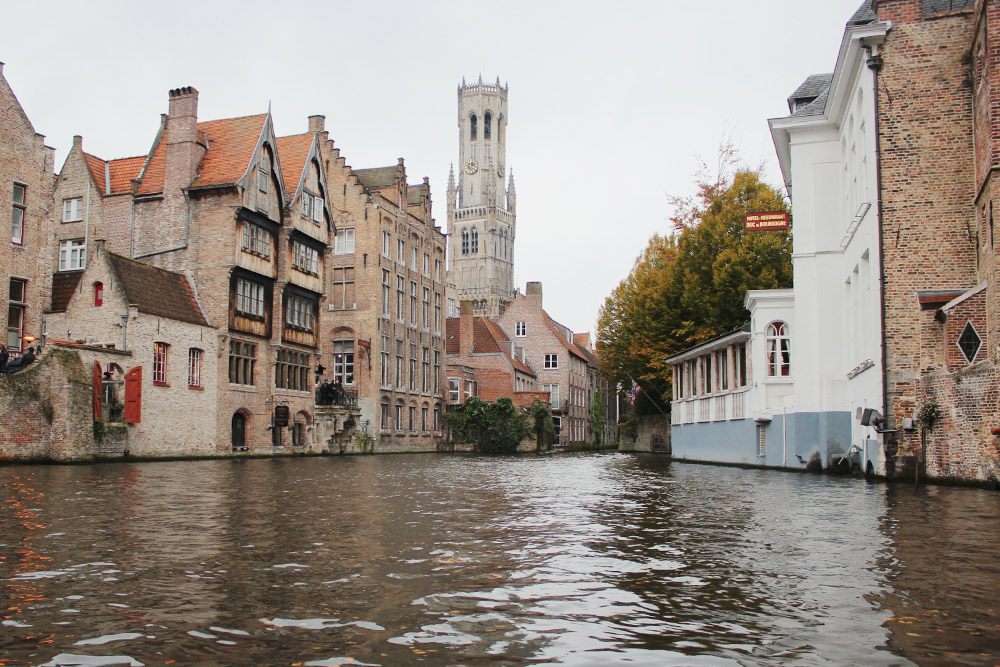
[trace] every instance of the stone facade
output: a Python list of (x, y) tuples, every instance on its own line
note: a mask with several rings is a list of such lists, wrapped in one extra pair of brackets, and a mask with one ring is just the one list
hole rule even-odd
[(456, 286), (456, 300), (473, 302), (475, 314), (497, 319), (514, 296), (513, 281), (514, 244), (516, 230), (516, 199), (512, 170), (506, 187), (505, 178), (508, 173), (505, 161), (508, 116), (506, 87), (500, 85), (499, 79), (493, 84), (484, 83), (481, 78), (476, 84), (466, 84), (464, 80), (458, 89), (459, 175), (456, 183), (453, 169), (449, 176), (447, 198), (450, 272)]
[(52, 203), (52, 190), (54, 151), (44, 144), (45, 137), (36, 132), (3, 75), (3, 64), (0, 62), (0, 156), (0, 213), (3, 217), (5, 234), (0, 253), (0, 300), (3, 304), (5, 335), (1, 343), (10, 348), (14, 356), (27, 349), (23, 336), (41, 337), (41, 316), (47, 288), (40, 276), (40, 267)]

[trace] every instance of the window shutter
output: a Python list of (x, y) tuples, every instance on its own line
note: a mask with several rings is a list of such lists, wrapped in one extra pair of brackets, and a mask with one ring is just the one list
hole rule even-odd
[(311, 196), (307, 193), (302, 193), (302, 214), (307, 216), (310, 215), (312, 208)]
[(324, 199), (319, 197), (314, 197), (313, 202), (313, 220), (320, 223), (323, 219), (323, 213)]
[(102, 416), (102, 401), (103, 375), (99, 361), (94, 361), (93, 370), (93, 392), (92, 396), (93, 414), (93, 418), (95, 422), (99, 422), (103, 421)]
[(134, 424), (141, 422), (141, 405), (142, 383), (142, 367), (139, 366), (132, 369), (126, 374), (125, 385), (125, 418), (126, 422)]

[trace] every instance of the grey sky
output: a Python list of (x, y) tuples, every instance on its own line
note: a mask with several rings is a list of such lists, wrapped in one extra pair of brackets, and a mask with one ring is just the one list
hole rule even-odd
[(172, 88), (190, 84), (200, 91), (199, 117), (204, 120), (260, 113), (271, 103), (278, 135), (305, 132), (307, 115), (320, 113), (347, 162), (358, 169), (390, 164), (404, 156), (411, 184), (430, 176), (435, 218), (444, 228), (447, 173), (458, 152), (456, 88), (463, 77), (510, 84), (507, 164), (514, 170), (518, 197), (514, 284), (542, 280), (547, 311), (575, 331), (594, 331), (598, 309), (654, 233), (669, 230), (667, 194), (689, 194), (701, 158), (711, 162), (723, 134), (731, 133), (752, 165), (766, 159), (768, 180), (781, 183), (765, 119), (786, 114), (785, 99), (809, 73), (832, 71), (845, 23), (862, 0), (594, 2), (259, 2), (9, 2), (1, 0), (7, 27), (0, 49), (5, 74), (36, 128), (57, 151), (57, 170), (77, 133), (83, 135), (85, 150), (106, 159), (147, 153)]

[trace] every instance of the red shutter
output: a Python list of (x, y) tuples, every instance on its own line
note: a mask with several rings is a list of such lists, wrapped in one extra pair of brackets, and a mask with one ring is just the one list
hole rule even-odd
[(141, 422), (141, 405), (142, 383), (142, 367), (139, 366), (132, 369), (126, 374), (125, 383), (125, 421), (133, 424)]
[(103, 421), (102, 416), (102, 399), (103, 377), (99, 361), (94, 361), (93, 370), (93, 392), (92, 396), (93, 414), (93, 418), (95, 422), (99, 422)]

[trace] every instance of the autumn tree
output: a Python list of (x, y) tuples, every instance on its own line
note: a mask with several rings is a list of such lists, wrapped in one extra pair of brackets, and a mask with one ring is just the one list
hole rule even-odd
[(749, 212), (788, 211), (781, 193), (761, 180), (761, 170), (729, 169), (737, 160), (729, 145), (720, 150), (720, 166), (714, 179), (699, 173), (695, 197), (671, 198), (673, 235), (654, 235), (629, 274), (606, 299), (599, 314), (597, 344), (603, 372), (612, 380), (630, 388), (633, 379), (643, 388), (639, 400), (655, 402), (657, 409), (662, 410), (670, 396), (669, 371), (664, 361), (670, 355), (742, 326), (750, 317), (742, 305), (746, 290), (791, 287), (791, 231), (746, 232), (743, 227), (744, 216)]

